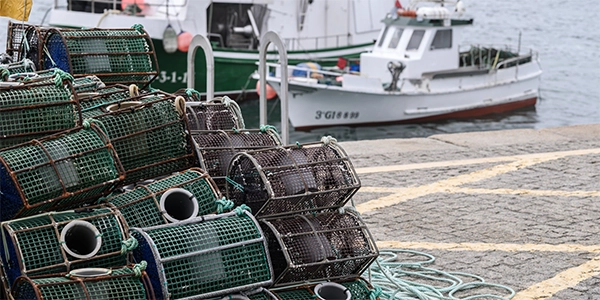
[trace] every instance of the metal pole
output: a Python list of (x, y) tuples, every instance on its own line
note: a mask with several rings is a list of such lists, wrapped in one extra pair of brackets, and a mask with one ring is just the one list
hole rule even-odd
[(187, 87), (193, 89), (195, 85), (195, 57), (198, 46), (204, 50), (206, 61), (206, 70), (207, 74), (206, 78), (206, 99), (210, 100), (214, 98), (214, 56), (211, 45), (207, 38), (202, 35), (195, 35), (192, 40), (188, 51), (187, 60)]
[(281, 102), (281, 131), (282, 143), (286, 146), (289, 142), (288, 115), (288, 62), (286, 48), (279, 35), (275, 32), (269, 31), (260, 39), (259, 60), (260, 91), (264, 91), (260, 94), (259, 103), (260, 124), (266, 126), (267, 122), (266, 78), (267, 74), (266, 57), (268, 47), (272, 42), (276, 46), (279, 56), (280, 64), (281, 68), (280, 73), (281, 85), (279, 97)]

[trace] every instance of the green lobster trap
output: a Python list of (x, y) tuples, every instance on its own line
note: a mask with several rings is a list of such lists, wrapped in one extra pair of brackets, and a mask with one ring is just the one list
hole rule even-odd
[(54, 75), (55, 81), (24, 83), (0, 83), (0, 149), (22, 143), (30, 140), (73, 128), (81, 124), (78, 102), (73, 92), (71, 81), (67, 79), (63, 79), (64, 73)]
[(105, 84), (97, 77), (92, 75), (78, 78), (72, 78), (72, 76), (57, 68), (50, 69), (32, 72), (16, 73), (12, 73), (9, 77), (9, 81), (26, 83), (48, 81), (54, 81), (57, 74), (71, 80), (74, 91), (78, 96), (97, 91), (97, 90), (105, 87)]
[(13, 297), (16, 299), (45, 300), (53, 300), (76, 299), (84, 300), (101, 299), (107, 300), (118, 299), (154, 299), (153, 291), (145, 271), (145, 262), (138, 264), (114, 269), (94, 268), (85, 268), (74, 270), (64, 275), (55, 274), (50, 276), (22, 277), (18, 278), (13, 287)]
[(244, 129), (245, 127), (243, 116), (240, 108), (235, 101), (226, 96), (216, 98), (206, 101), (199, 101), (200, 97), (198, 91), (187, 89), (175, 92), (176, 95), (183, 96), (186, 100), (186, 112), (190, 125), (190, 130), (221, 130)]
[[(107, 108), (113, 104), (118, 104), (128, 100), (130, 98), (139, 96), (139, 90), (137, 86), (133, 84), (129, 86), (118, 84), (107, 86), (105, 86), (94, 91), (89, 91), (78, 94), (80, 102), (82, 116), (84, 119), (91, 118), (110, 112)], [(160, 95), (149, 99), (152, 100), (161, 99)]]
[[(334, 282), (327, 282), (315, 283), (292, 287), (269, 290), (276, 298), (282, 300), (300, 300), (313, 299), (334, 300), (346, 299), (347, 296), (346, 291), (350, 294), (350, 299), (357, 300), (379, 299), (379, 294), (365, 278), (358, 277), (358, 278)], [(329, 289), (329, 293), (325, 290)]]
[(197, 150), (201, 168), (207, 171), (211, 176), (221, 191), (225, 191), (226, 185), (226, 177), (231, 158), (237, 153), (247, 151), (274, 147), (282, 145), (281, 140), (275, 128), (270, 126), (265, 126), (258, 130), (235, 130), (195, 131), (191, 132)]
[(238, 205), (244, 204), (249, 206), (258, 218), (279, 215), (299, 213), (310, 211), (332, 210), (342, 206), (353, 196), (360, 187), (360, 181), (347, 155), (339, 145), (330, 138), (325, 138), (319, 143), (309, 143), (304, 145), (279, 147), (238, 153), (232, 159), (227, 173), (226, 196)]
[(44, 53), (42, 62), (45, 69), (56, 67), (77, 77), (93, 75), (97, 76), (105, 83), (133, 83), (145, 87), (155, 79), (158, 74), (158, 66), (151, 38), (141, 25), (137, 24), (130, 29), (97, 29), (65, 30), (51, 29), (45, 34), (44, 45), (48, 49)]
[(110, 192), (124, 177), (125, 173), (110, 141), (98, 126), (92, 123), (83, 127), (79, 127), (0, 151), (0, 217), (0, 221), (6, 221), (17, 217), (21, 217), (47, 211), (74, 208), (90, 202)]
[(199, 216), (223, 211), (223, 205), (219, 209), (220, 193), (215, 188), (215, 184), (207, 173), (197, 168), (193, 168), (147, 184), (136, 185), (136, 187), (109, 197), (104, 201), (119, 211), (123, 217), (128, 227), (148, 227), (187, 220)]
[(347, 209), (342, 212), (334, 212), (289, 216), (277, 218), (262, 219), (261, 224), (269, 245), (269, 251), (274, 270), (275, 286), (287, 285), (320, 280), (341, 280), (359, 277), (363, 272), (378, 256), (378, 251), (373, 238), (356, 211)]
[(133, 252), (136, 261), (144, 260), (148, 262), (147, 271), (158, 299), (203, 299), (220, 296), (272, 285), (272, 272), (264, 236), (255, 218), (249, 212), (237, 207), (236, 210), (229, 213), (200, 217), (178, 223), (145, 228), (130, 228), (131, 234), (140, 244)]
[(131, 249), (125, 246), (130, 245), (135, 240), (128, 240), (127, 229), (123, 226), (118, 211), (108, 207), (95, 206), (87, 208), (69, 211), (47, 213), (29, 217), (3, 222), (1, 228), (2, 232), (1, 259), (10, 285), (20, 276), (34, 276), (68, 272), (74, 269), (93, 267), (113, 267), (126, 265), (129, 260), (126, 254)]
[(101, 114), (93, 118), (103, 124), (106, 134), (114, 146), (116, 152), (126, 172), (124, 183), (133, 183), (142, 180), (154, 178), (190, 168), (196, 165), (197, 159), (192, 139), (187, 130), (188, 126), (184, 111), (185, 103), (183, 99), (174, 95), (158, 91), (147, 94), (143, 94), (99, 109), (107, 109), (107, 113)]
[(11, 75), (17, 75), (25, 73), (27, 74), (35, 71), (35, 67), (32, 61), (28, 59), (24, 59), (24, 60), (6, 64), (0, 64), (0, 81), (8, 81), (11, 79)]

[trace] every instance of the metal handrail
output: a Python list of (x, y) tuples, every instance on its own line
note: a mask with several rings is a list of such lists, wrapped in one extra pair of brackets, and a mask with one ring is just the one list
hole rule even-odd
[(517, 62), (517, 65), (519, 65), (522, 60), (525, 60), (529, 58), (533, 58), (532, 55), (533, 54), (525, 54), (527, 55), (522, 55), (517, 57), (511, 58), (504, 60), (496, 65), (495, 69), (499, 69), (503, 66), (510, 63)]
[(209, 100), (213, 99), (214, 95), (214, 56), (212, 48), (209, 40), (205, 36), (197, 34), (191, 41), (187, 56), (187, 75), (188, 73), (187, 87), (194, 90), (195, 82), (195, 59), (197, 48), (200, 47), (204, 50), (206, 62), (206, 70), (207, 74), (206, 79), (206, 99)]
[(289, 142), (288, 113), (288, 71), (287, 73), (288, 63), (287, 52), (284, 44), (277, 32), (269, 31), (260, 39), (259, 60), (259, 76), (260, 90), (263, 91), (260, 95), (259, 102), (260, 125), (267, 125), (267, 116), (266, 81), (267, 72), (266, 59), (268, 46), (272, 43), (276, 46), (281, 64), (281, 85), (279, 97), (281, 101), (281, 133), (282, 143), (286, 146)]

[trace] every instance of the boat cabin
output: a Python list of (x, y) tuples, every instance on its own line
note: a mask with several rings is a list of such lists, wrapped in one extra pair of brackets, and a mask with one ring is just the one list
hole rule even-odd
[(379, 78), (383, 82), (389, 82), (394, 69), (400, 72), (399, 79), (406, 78), (421, 78), (424, 73), (456, 69), (459, 67), (459, 45), (460, 35), (463, 28), (473, 24), (473, 20), (450, 19), (448, 11), (442, 7), (423, 7), (416, 11), (409, 11), (403, 15), (399, 15), (407, 11), (398, 11), (399, 16), (389, 15), (383, 20), (384, 26), (381, 31), (372, 52), (361, 54), (361, 75), (371, 78)]

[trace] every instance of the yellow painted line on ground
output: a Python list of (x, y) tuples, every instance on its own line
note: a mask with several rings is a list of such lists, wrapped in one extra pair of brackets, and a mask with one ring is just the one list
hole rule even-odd
[(547, 280), (538, 283), (516, 294), (512, 299), (517, 300), (548, 299), (558, 292), (575, 286), (581, 282), (595, 276), (600, 275), (600, 255), (587, 262), (579, 266), (568, 269)]
[(387, 166), (357, 168), (355, 169), (358, 174), (400, 171), (432, 168), (469, 165), (476, 164), (502, 162), (508, 161), (523, 160), (547, 159), (548, 158), (556, 159), (568, 156), (572, 156), (594, 154), (600, 154), (600, 148), (594, 148), (592, 149), (588, 149), (568, 151), (551, 152), (520, 155), (496, 157), (444, 161), (412, 164)]
[(506, 244), (484, 243), (441, 243), (419, 242), (380, 241), (375, 242), (380, 250), (384, 248), (405, 249), (419, 249), (438, 250), (461, 251), (496, 251), (519, 252), (545, 252), (583, 252), (600, 253), (600, 245), (596, 245), (562, 244), (557, 245), (543, 244)]
[(547, 190), (525, 190), (503, 189), (484, 189), (462, 188), (455, 188), (446, 192), (450, 193), (454, 193), (477, 194), (502, 194), (519, 195), (542, 196), (548, 196), (571, 197), (600, 197), (600, 191), (569, 191)]
[(379, 187), (361, 187), (358, 192), (359, 193), (363, 192), (380, 193), (399, 193), (411, 188), (399, 188)]

